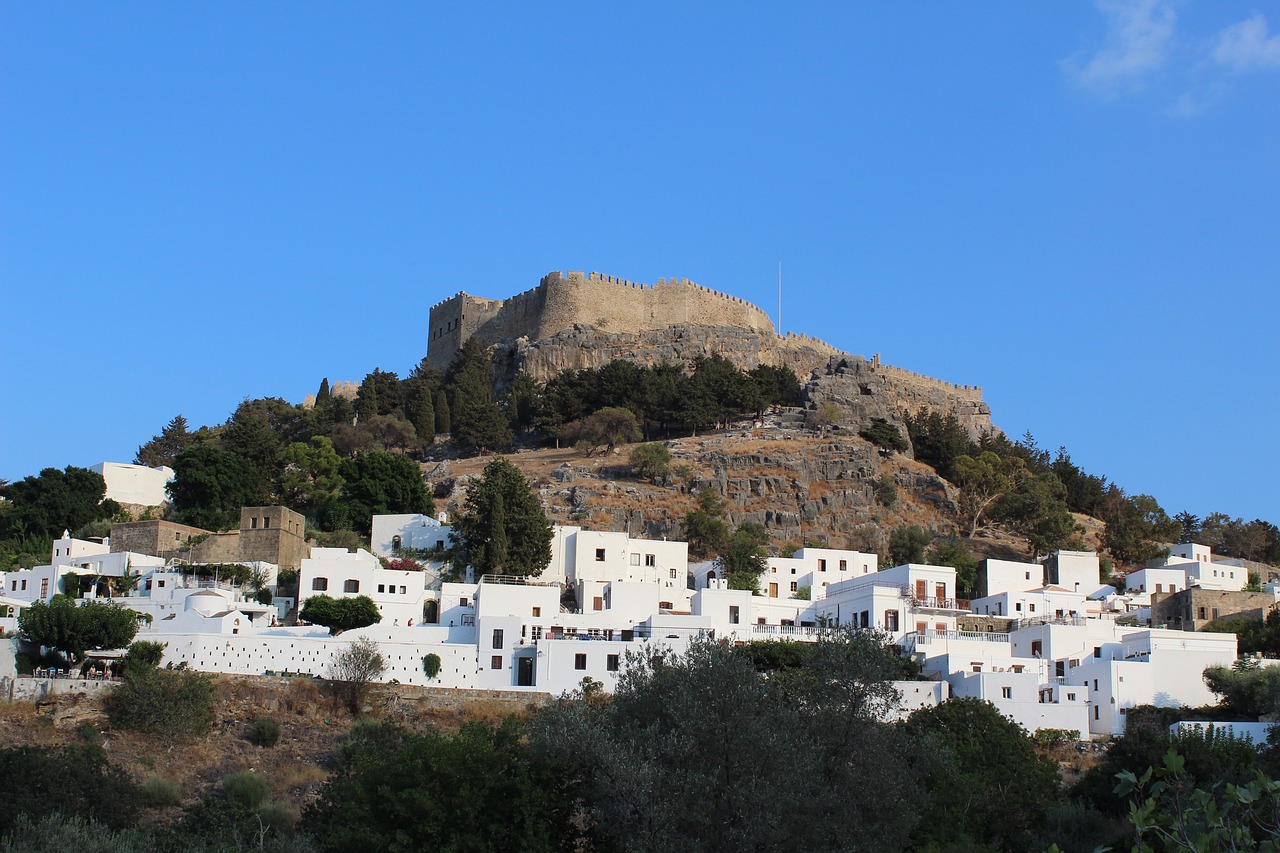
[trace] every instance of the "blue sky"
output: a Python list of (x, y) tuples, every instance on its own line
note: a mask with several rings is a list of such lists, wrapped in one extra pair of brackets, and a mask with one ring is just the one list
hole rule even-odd
[(679, 275), (777, 311), (777, 263), (785, 267), (784, 325), (860, 354), (984, 390), (997, 424), (1015, 437), (1030, 429), (1044, 446), (1066, 445), (1080, 465), (1178, 509), (1280, 520), (1276, 326), (1280, 305), (1280, 7), (1264, 3), (706, 4), (5, 4), (0, 7), (0, 305), (7, 320), (0, 344), (0, 477), (15, 479), (48, 466), (127, 460), (177, 412), (194, 424), (221, 422), (245, 396), (304, 397), (324, 378), (357, 380), (374, 367), (405, 373), (425, 354), (428, 306), (459, 289), (498, 298), (529, 288), (548, 270), (595, 270), (641, 282)]

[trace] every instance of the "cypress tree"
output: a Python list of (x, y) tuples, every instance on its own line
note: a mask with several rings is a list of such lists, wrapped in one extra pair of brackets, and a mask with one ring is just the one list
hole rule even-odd
[(436, 392), (434, 409), (435, 417), (435, 434), (449, 434), (451, 431), (451, 412), (446, 392), (442, 389)]
[(330, 399), (331, 393), (328, 378), (323, 378), (316, 395), (316, 403), (318, 404)]

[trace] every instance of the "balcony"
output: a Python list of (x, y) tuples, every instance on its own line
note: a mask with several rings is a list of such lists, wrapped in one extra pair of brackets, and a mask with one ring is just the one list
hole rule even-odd
[(901, 644), (910, 653), (914, 653), (917, 649), (927, 646), (944, 643), (950, 641), (976, 641), (1002, 644), (1008, 646), (1010, 642), (1010, 635), (1006, 633), (983, 632), (952, 630), (939, 631), (935, 630), (927, 630), (923, 632), (911, 632), (905, 635)]
[(956, 612), (969, 613), (971, 601), (967, 599), (935, 597), (922, 597), (915, 594), (915, 590), (909, 585), (901, 585), (900, 590), (901, 595), (908, 600), (911, 609), (917, 611), (946, 612)]

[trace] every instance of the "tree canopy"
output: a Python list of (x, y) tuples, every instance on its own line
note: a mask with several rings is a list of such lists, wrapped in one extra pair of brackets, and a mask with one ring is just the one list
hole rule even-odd
[(330, 632), (335, 635), (345, 631), (368, 626), (380, 622), (382, 617), (375, 603), (366, 595), (340, 598), (336, 599), (325, 594), (317, 594), (307, 598), (298, 614), (299, 618), (307, 622), (329, 628)]
[(102, 475), (84, 468), (68, 466), (64, 470), (45, 468), (36, 476), (30, 476), (4, 486), (2, 493), (9, 503), (0, 519), (5, 537), (23, 537), (27, 536), (56, 538), (65, 529), (76, 529), (94, 520), (110, 518), (120, 510), (114, 501), (104, 500), (106, 485)]
[(235, 453), (206, 444), (193, 447), (179, 454), (174, 461), (175, 476), (167, 487), (174, 509), (186, 523), (210, 530), (223, 530), (238, 527), (241, 507), (261, 504), (264, 496), (264, 485), (258, 469)]
[(461, 548), (460, 562), (473, 567), (478, 574), (539, 575), (551, 560), (552, 528), (538, 496), (519, 469), (499, 456), (487, 464), (481, 476), (469, 486), (463, 512), (454, 521), (455, 537)]
[(57, 650), (77, 662), (82, 659), (86, 651), (93, 649), (119, 649), (130, 645), (138, 630), (138, 613), (109, 602), (87, 601), (77, 606), (76, 600), (58, 593), (48, 604), (38, 601), (20, 611), (18, 618), (18, 629), (21, 636), (35, 644)]

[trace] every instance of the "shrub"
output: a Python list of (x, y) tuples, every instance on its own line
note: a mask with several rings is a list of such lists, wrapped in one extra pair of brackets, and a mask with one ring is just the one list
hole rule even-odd
[(182, 787), (177, 781), (167, 777), (157, 776), (152, 776), (145, 779), (140, 788), (142, 802), (147, 806), (155, 808), (180, 805), (182, 798)]
[(260, 747), (271, 747), (277, 744), (281, 735), (281, 725), (275, 720), (268, 717), (260, 717), (255, 720), (250, 729), (247, 740)]
[(232, 774), (224, 779), (221, 787), (223, 797), (229, 801), (250, 809), (257, 809), (265, 803), (270, 793), (269, 785), (264, 775), (250, 771), (245, 771)]
[(114, 830), (132, 825), (137, 815), (137, 789), (124, 772), (108, 763), (102, 748), (90, 745), (61, 747), (25, 747), (0, 750), (0, 802), (5, 804), (0, 810), (0, 833), (9, 832), (19, 815), (25, 814), (35, 821), (55, 813), (103, 822)]
[(130, 645), (122, 663), (122, 671), (125, 676), (141, 675), (148, 671), (157, 668), (162, 661), (166, 644), (143, 640), (145, 641), (136, 641)]
[(376, 642), (366, 637), (361, 637), (341, 651), (336, 652), (329, 666), (329, 677), (334, 683), (335, 691), (354, 715), (359, 712), (371, 684), (386, 671), (386, 663)]
[(144, 733), (180, 737), (201, 737), (207, 734), (213, 721), (215, 693), (212, 677), (201, 673), (163, 669), (155, 669), (142, 675), (128, 678), (114, 690), (108, 701), (108, 713), (113, 725)]
[(439, 673), (441, 669), (441, 658), (434, 652), (423, 657), (423, 664), (424, 672), (428, 678), (435, 678)]
[(258, 810), (258, 816), (265, 830), (272, 830), (284, 837), (289, 837), (293, 835), (297, 827), (298, 815), (294, 810), (282, 803), (267, 803)]

